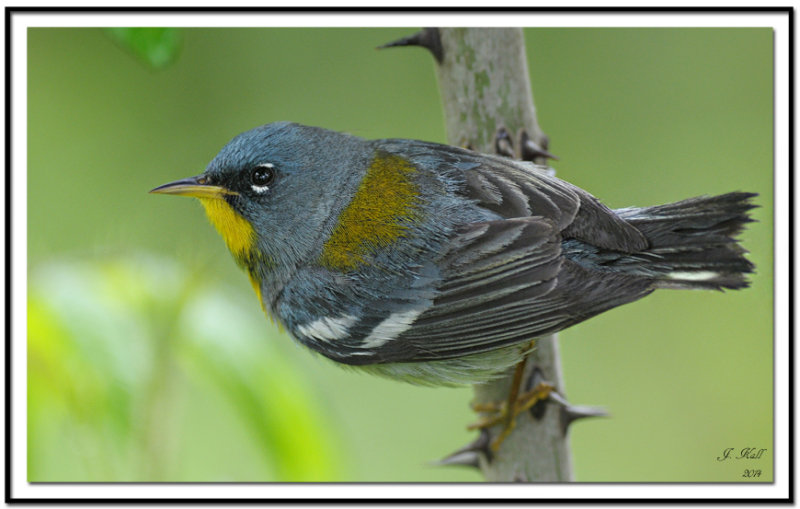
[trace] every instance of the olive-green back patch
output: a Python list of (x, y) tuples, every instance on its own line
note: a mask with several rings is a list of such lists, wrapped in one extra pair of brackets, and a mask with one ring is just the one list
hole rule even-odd
[(350, 203), (341, 213), (331, 235), (324, 245), (319, 263), (328, 268), (343, 271), (352, 270), (365, 261), (364, 257), (392, 243), (405, 234), (408, 222), (418, 218), (419, 193), (412, 176), (418, 170), (409, 162), (398, 156), (383, 152), (377, 152)]

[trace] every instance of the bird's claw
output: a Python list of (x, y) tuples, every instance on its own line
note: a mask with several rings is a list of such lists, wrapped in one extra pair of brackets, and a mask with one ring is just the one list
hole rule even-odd
[(553, 385), (547, 382), (540, 382), (530, 390), (519, 395), (509, 410), (507, 402), (472, 403), (472, 409), (478, 412), (491, 413), (497, 414), (492, 416), (483, 418), (477, 422), (468, 426), (469, 430), (489, 428), (496, 425), (503, 424), (503, 428), (490, 444), (490, 449), (496, 453), (502, 443), (510, 434), (516, 426), (516, 417), (521, 413), (533, 407), (536, 403), (546, 400), (555, 389)]

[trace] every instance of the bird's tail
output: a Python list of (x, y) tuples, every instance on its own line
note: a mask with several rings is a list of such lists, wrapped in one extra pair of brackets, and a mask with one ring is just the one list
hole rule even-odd
[(712, 197), (702, 196), (664, 205), (650, 207), (618, 209), (616, 213), (641, 231), (648, 239), (651, 247), (647, 251), (624, 257), (613, 264), (618, 271), (626, 265), (625, 272), (645, 275), (654, 279), (657, 288), (672, 288), (739, 289), (749, 286), (745, 275), (754, 271), (754, 265), (743, 256), (747, 252), (734, 238), (751, 219), (747, 213), (756, 206), (750, 200), (758, 194), (741, 192), (734, 192)]

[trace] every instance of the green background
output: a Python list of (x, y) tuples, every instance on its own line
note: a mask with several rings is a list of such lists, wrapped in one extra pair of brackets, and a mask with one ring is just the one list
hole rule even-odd
[[(477, 471), (429, 464), (471, 441), (471, 390), (420, 388), (344, 370), (293, 345), (291, 338), (263, 317), (246, 277), (239, 271), (196, 202), (146, 194), (158, 184), (200, 173), (217, 151), (235, 134), (270, 121), (289, 120), (344, 131), (368, 138), (405, 137), (444, 142), (445, 134), (432, 57), (416, 47), (375, 51), (374, 47), (412, 33), (416, 29), (184, 29), (175, 61), (155, 71), (100, 29), (39, 28), (28, 31), (28, 256), (29, 284), (28, 447), (30, 481), (480, 481)], [(760, 481), (772, 480), (772, 264), (773, 36), (771, 29), (550, 29), (525, 30), (531, 80), (540, 123), (550, 137), (557, 175), (589, 191), (612, 207), (659, 204), (698, 195), (741, 190), (759, 192), (756, 220), (741, 236), (757, 269), (751, 288), (740, 292), (658, 292), (641, 301), (611, 311), (559, 334), (567, 394), (572, 403), (605, 406), (613, 417), (577, 422), (570, 432), (577, 481), (741, 481), (744, 469), (761, 469)], [(727, 447), (769, 449), (760, 460), (715, 461)]]

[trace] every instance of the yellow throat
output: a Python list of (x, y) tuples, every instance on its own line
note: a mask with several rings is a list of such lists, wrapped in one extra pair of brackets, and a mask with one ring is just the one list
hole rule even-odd
[(199, 197), (209, 219), (224, 240), (228, 248), (239, 265), (247, 269), (250, 281), (262, 307), (266, 311), (262, 298), (260, 283), (252, 266), (255, 260), (265, 258), (257, 256), (256, 241), (256, 234), (251, 224), (232, 208), (223, 198)]
[(238, 213), (222, 198), (201, 197), (199, 199), (203, 206), (210, 221), (223, 238), (227, 246), (240, 265), (253, 258), (252, 253), (255, 247), (256, 235), (252, 225)]

